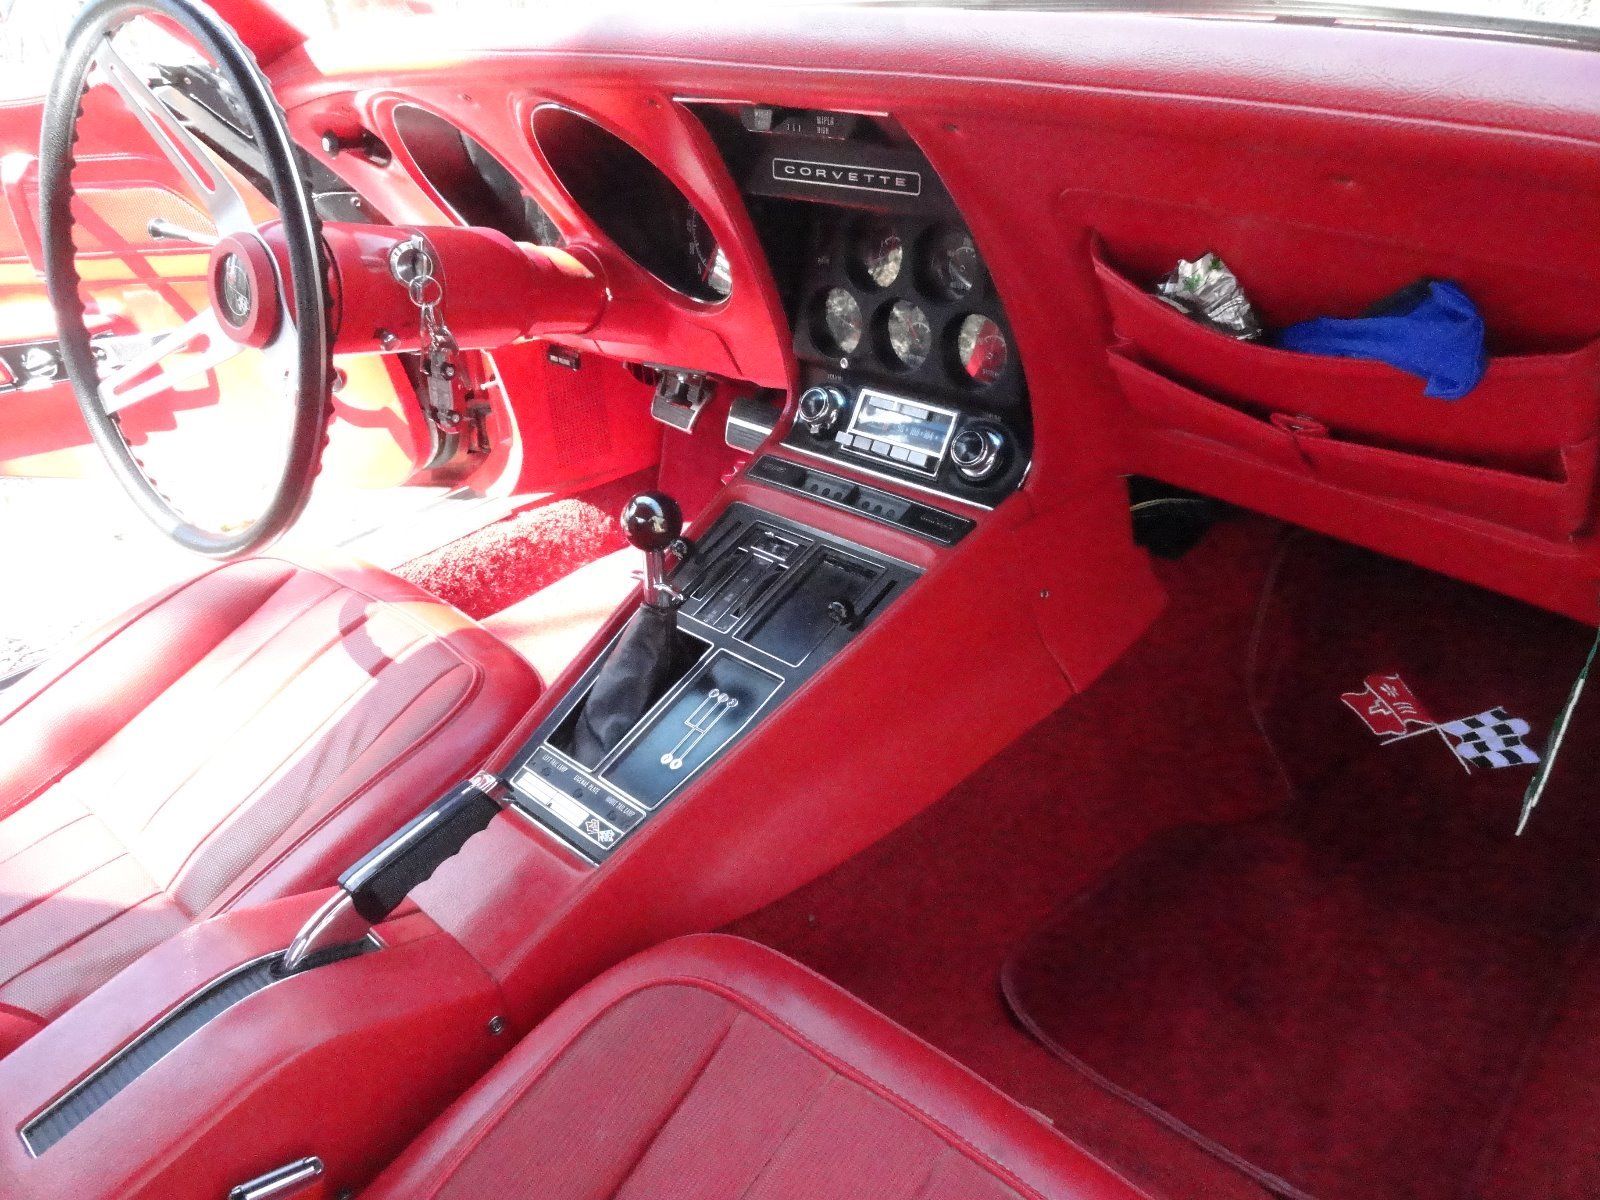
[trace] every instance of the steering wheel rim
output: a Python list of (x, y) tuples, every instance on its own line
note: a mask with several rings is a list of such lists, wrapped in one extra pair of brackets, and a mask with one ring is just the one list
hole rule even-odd
[[(289, 530), (304, 509), (321, 462), (331, 410), (328, 272), (320, 225), (282, 111), (251, 53), (217, 14), (199, 0), (92, 0), (75, 19), (45, 103), (40, 152), (41, 235), (47, 284), (56, 319), (63, 361), (88, 428), (119, 482), (152, 521), (185, 549), (216, 558), (235, 558), (263, 548)], [(112, 377), (102, 379), (87, 326), (73, 239), (72, 176), (81, 98), (89, 72), (97, 64), (183, 179), (198, 193), (221, 238), (259, 239), (238, 192), (207, 151), (122, 60), (110, 40), (127, 22), (140, 15), (163, 17), (182, 28), (231, 84), (261, 155), (278, 217), (275, 234), (288, 258), (289, 287), (284, 287), (278, 257), (268, 252), (253, 255), (272, 280), (278, 321), (264, 349), (270, 366), (282, 366), (295, 408), (283, 470), (262, 513), (240, 529), (213, 530), (193, 522), (161, 491), (130, 448), (116, 416), (118, 409), (154, 394), (149, 381), (126, 387), (111, 403)], [(190, 348), (204, 335), (209, 350), (195, 358), (238, 352), (237, 338), (210, 307), (149, 350), (120, 371), (125, 384), (157, 367), (163, 356)]]

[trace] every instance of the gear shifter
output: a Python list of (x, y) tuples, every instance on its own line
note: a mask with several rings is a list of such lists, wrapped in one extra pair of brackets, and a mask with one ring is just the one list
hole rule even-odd
[(681, 599), (666, 580), (665, 554), (680, 538), (683, 522), (680, 508), (672, 498), (660, 492), (645, 492), (634, 496), (624, 507), (619, 520), (630, 543), (644, 553), (646, 562), (643, 602), (647, 607), (675, 610)]
[(676, 620), (681, 597), (666, 579), (666, 553), (681, 539), (682, 515), (677, 503), (663, 493), (647, 492), (634, 496), (623, 509), (620, 522), (631, 544), (645, 554), (645, 577), (641, 605), (610, 649), (578, 713), (567, 752), (585, 767), (594, 768), (633, 728), (683, 673), (684, 646)]

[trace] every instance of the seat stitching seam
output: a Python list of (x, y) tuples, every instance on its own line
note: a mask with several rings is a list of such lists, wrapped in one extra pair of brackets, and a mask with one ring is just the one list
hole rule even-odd
[[(348, 581), (340, 579), (322, 568), (298, 564), (289, 564), (297, 569), (320, 577), (340, 588), (360, 596), (383, 609), (397, 619), (407, 623), (424, 636), (445, 643), (451, 631), (443, 632), (406, 609), (405, 602), (379, 596)], [(483, 629), (479, 624), (442, 600), (418, 587), (420, 597), (431, 603), (436, 603), (461, 616), (468, 624), (467, 629)], [(464, 654), (453, 646), (446, 646), (450, 653), (465, 663), (469, 661)]]
[[(76, 671), (96, 653), (149, 617), (161, 607), (202, 582), (210, 579), (227, 569), (226, 565), (208, 571), (155, 597), (114, 628), (108, 628), (103, 636), (85, 648), (81, 655), (16, 707), (0, 715), (0, 727), (25, 710)], [(43, 779), (30, 791), (8, 805), (8, 812), (14, 812), (25, 806), (56, 785), (68, 774), (82, 765), (109, 741), (109, 737), (86, 750), (80, 759)], [(293, 578), (292, 574), (268, 593), (256, 606), (240, 617), (238, 623), (218, 640), (218, 645), (270, 602)]]
[(626, 1170), (616, 1186), (610, 1193), (610, 1200), (615, 1200), (659, 1141), (668, 1127), (682, 1110), (689, 1097), (701, 1083), (708, 1068), (721, 1052), (741, 1014), (735, 1012), (699, 1063), (683, 1088)]
[[(220, 837), (227, 822), (257, 799), (273, 780), (278, 778), (292, 758), (307, 747), (314, 745), (330, 724), (346, 713), (358, 698), (366, 693), (377, 677), (372, 677), (364, 682), (357, 682), (333, 710), (298, 742), (283, 753), (276, 763), (226, 812), (217, 814), (206, 832), (199, 837), (173, 872), (171, 886), (175, 886), (200, 853)], [(196, 768), (195, 774), (212, 761), (213, 757), (208, 757), (205, 763)], [(170, 795), (164, 805), (172, 800)], [(282, 692), (280, 688), (273, 698)]]
[(147, 601), (144, 605), (125, 615), (126, 619), (110, 628), (106, 628), (103, 636), (84, 648), (83, 653), (63, 668), (38, 691), (29, 696), (16, 707), (0, 715), (0, 727), (26, 709), (85, 662), (98, 650), (146, 618), (159, 607), (227, 568), (225, 564), (209, 570), (184, 583), (175, 585)]
[[(286, 635), (316, 608), (332, 597), (333, 593), (326, 593), (315, 598), (297, 611), (283, 624), (249, 651), (247, 655), (218, 681), (218, 687), (235, 677), (248, 665), (264, 654), (271, 643)], [(150, 827), (178, 792), (214, 760), (216, 746), (212, 745), (212, 753), (199, 759), (181, 780), (172, 785), (166, 796), (147, 817), (138, 832), (143, 833)], [(230, 734), (223, 735), (222, 741), (239, 733), (260, 716), (282, 693), (286, 685), (281, 680), (275, 688), (238, 721)], [(353, 624), (349, 632), (342, 627), (318, 648), (308, 661), (315, 662), (362, 624), (365, 616)]]
[(142, 865), (128, 853), (118, 840), (118, 853), (100, 863), (90, 866), (80, 874), (62, 882), (46, 892), (34, 896), (27, 903), (0, 919), (0, 929), (16, 920), (96, 873), (126, 858), (142, 869)]
[[(887, 1084), (875, 1079), (814, 1041), (790, 1023), (752, 999), (714, 981), (695, 976), (685, 976), (684, 981), (714, 990), (767, 1021), (836, 1069), (841, 1074), (892, 1103), (939, 1135), (977, 1164), (1000, 1178), (1015, 1190), (1035, 1200), (1046, 1200), (1040, 1192), (986, 1152), (913, 1101)], [(1075, 1152), (1121, 1181), (1141, 1196), (1149, 1197), (1149, 1193), (1079, 1145), (1054, 1130), (1047, 1130)], [(929, 1047), (937, 1055), (955, 1066), (987, 1089), (994, 1090), (1010, 1103), (1016, 1104), (981, 1077), (933, 1047)], [(914, 1037), (890, 1020), (890, 1027)]]
[(99, 820), (93, 813), (83, 809), (79, 815), (36, 838), (25, 845), (20, 846), (12, 853), (0, 858), (0, 867), (10, 862), (59, 834), (63, 833), (85, 820), (93, 818)]
[[(603, 1008), (557, 1045), (543, 1064), (517, 1081), (481, 1116), (472, 1122), (464, 1132), (459, 1145), (434, 1168), (422, 1176), (422, 1187), (427, 1190), (418, 1192), (418, 1200), (435, 1200), (452, 1176), (482, 1144), (492, 1130), (566, 1054), (576, 1042), (608, 1012), (624, 999), (645, 989), (640, 987)], [(726, 1029), (731, 1030), (733, 1017)]]
[[(462, 694), (452, 706), (407, 746), (309, 828), (256, 870), (246, 882), (235, 881), (232, 894), (207, 906), (218, 913), (229, 910), (245, 894), (262, 879), (383, 781), (397, 772), (445, 727), (452, 723), (480, 693), (484, 672), (469, 661), (466, 665), (470, 675)], [(412, 709), (408, 704), (374, 737), (375, 741)], [(436, 683), (458, 668), (450, 667), (431, 682)]]
[(127, 905), (86, 929), (17, 972), (3, 985), (9, 989), (24, 977), (75, 947), (88, 938), (147, 905), (152, 900), (159, 898), (168, 898), (161, 889), (157, 888), (133, 904)]
[[(641, 981), (607, 1003), (559, 1045), (516, 1094), (522, 1095), (569, 1050), (578, 1037), (623, 1000), (655, 987), (677, 984), (701, 988), (723, 997), (782, 1032), (840, 1074), (884, 1098), (961, 1149), (966, 1156), (1032, 1200), (1047, 1200), (1040, 1192), (974, 1144), (896, 1090), (868, 1076), (836, 1054), (830, 1052), (769, 1009), (723, 983), (696, 974), (683, 973)], [(1076, 1143), (1052, 1130), (1047, 1130), (1071, 1149), (1149, 1200), (1149, 1193)], [(989, 1083), (936, 1048), (928, 1047), (940, 1058), (954, 1066), (988, 1090), (996, 1090)], [(832, 988), (837, 987), (808, 969), (804, 973)], [(914, 1038), (908, 1031), (877, 1014), (896, 1030)]]
[[(886, 1083), (874, 1079), (812, 1040), (790, 1023), (752, 999), (718, 982), (694, 975), (684, 975), (671, 981), (705, 988), (723, 996), (774, 1027), (829, 1065), (839, 1074), (887, 1100), (943, 1138), (949, 1144), (960, 1147), (968, 1156), (1009, 1183), (1016, 1190), (1035, 1200), (1045, 1200), (1042, 1194), (972, 1143)], [(1075, 1143), (1067, 1142), (1075, 1149), (1081, 1150)]]
[(804, 1104), (797, 1109), (792, 1120), (749, 1182), (740, 1192), (736, 1200), (745, 1200), (768, 1174), (773, 1164), (792, 1139), (795, 1132), (821, 1104), (822, 1098), (837, 1075), (830, 1070), (818, 1083)]
[(931, 1158), (926, 1172), (916, 1188), (910, 1195), (910, 1200), (924, 1200), (934, 1182), (941, 1164), (945, 1158), (953, 1152), (952, 1148), (947, 1143), (939, 1146)]

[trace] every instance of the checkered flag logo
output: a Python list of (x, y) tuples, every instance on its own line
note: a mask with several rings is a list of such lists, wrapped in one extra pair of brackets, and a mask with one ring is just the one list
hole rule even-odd
[(1501, 768), (1518, 765), (1532, 765), (1540, 762), (1540, 756), (1522, 740), (1531, 730), (1527, 721), (1512, 717), (1499, 707), (1474, 715), (1440, 724), (1438, 728), (1452, 739), (1452, 748), (1456, 755), (1471, 766), (1486, 768)]

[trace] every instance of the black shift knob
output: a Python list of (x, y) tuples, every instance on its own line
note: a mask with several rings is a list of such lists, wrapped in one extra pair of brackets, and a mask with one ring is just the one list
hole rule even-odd
[(644, 492), (633, 497), (625, 506), (621, 515), (621, 525), (631, 545), (644, 552), (664, 552), (681, 536), (683, 521), (681, 510), (671, 497), (659, 492)]

